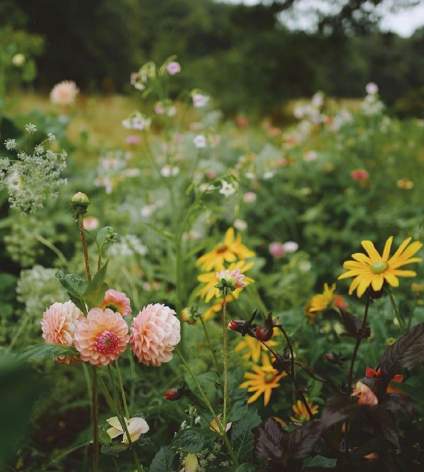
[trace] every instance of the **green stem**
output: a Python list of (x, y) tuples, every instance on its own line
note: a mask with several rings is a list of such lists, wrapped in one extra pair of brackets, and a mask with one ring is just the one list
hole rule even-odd
[(206, 406), (209, 410), (212, 416), (216, 421), (218, 428), (226, 446), (228, 452), (233, 462), (237, 467), (238, 461), (235, 455), (232, 447), (227, 435), (226, 430), (226, 425), (219, 418), (197, 378), (192, 371), (189, 365), (179, 350), (176, 350), (176, 352), (184, 366), (187, 371), (198, 389), (201, 396)]
[(123, 382), (121, 372), (119, 367), (118, 360), (115, 363), (116, 368), (118, 375), (118, 379), (122, 402), (125, 414), (126, 417), (129, 418), (129, 411), (126, 399), (126, 397)]
[(348, 388), (350, 392), (352, 386), (354, 367), (357, 356), (359, 349), (361, 343), (363, 338), (363, 333), (366, 327), (369, 308), (370, 302), (370, 297), (371, 296), (367, 295), (366, 305), (365, 306), (364, 315), (360, 331), (357, 335), (356, 342), (353, 353), (350, 367), (348, 377)]
[(391, 290), (387, 286), (387, 291), (389, 295), (389, 297), (395, 316), (399, 323), (401, 330), (404, 330), (405, 326), (405, 321), (403, 317), (400, 313), (399, 309), (397, 305)]
[(210, 338), (207, 328), (206, 324), (203, 319), (201, 315), (199, 318), (202, 325), (205, 336), (206, 341), (211, 352), (213, 359), (216, 371), (219, 372), (218, 362), (215, 351), (213, 348)]
[(91, 388), (92, 408), (92, 423), (93, 445), (94, 450), (93, 453), (93, 472), (98, 472), (99, 456), (99, 449), (98, 426), (98, 405), (97, 382), (97, 371), (95, 366), (92, 366), (92, 384)]
[(228, 397), (228, 340), (227, 317), (227, 311), (226, 307), (227, 305), (226, 298), (226, 294), (224, 290), (223, 305), (222, 321), (223, 333), (223, 420), (224, 428), (227, 423), (227, 413), (229, 400)]
[[(137, 472), (141, 472), (144, 470), (140, 463), (138, 456), (136, 452), (133, 447), (133, 443), (131, 439), (126, 421), (125, 414), (123, 414), (123, 409), (125, 408), (122, 404), (122, 410), (120, 404), (119, 406), (118, 394), (115, 383), (115, 380), (113, 376), (112, 369), (110, 365), (108, 365), (108, 371), (112, 387), (113, 397), (113, 401), (115, 406), (115, 410), (121, 425), (124, 434), (128, 440), (129, 448), (132, 452), (134, 462)], [(127, 417), (128, 421), (131, 418)]]
[(56, 254), (56, 255), (60, 260), (63, 265), (66, 266), (68, 262), (64, 255), (52, 242), (40, 235), (35, 235), (35, 239), (37, 240), (46, 247)]
[(80, 235), (80, 239), (82, 244), (85, 269), (86, 274), (88, 281), (91, 281), (91, 275), (89, 263), (88, 251), (88, 247), (87, 242), (85, 236), (85, 232), (83, 226), (83, 219), (81, 215), (78, 218), (78, 224)]

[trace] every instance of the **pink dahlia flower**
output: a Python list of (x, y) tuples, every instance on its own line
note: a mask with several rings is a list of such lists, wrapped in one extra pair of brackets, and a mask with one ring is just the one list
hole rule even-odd
[(55, 303), (48, 308), (44, 313), (41, 321), (42, 335), (46, 343), (67, 346), (72, 346), (74, 342), (75, 332), (78, 321), (83, 317), (82, 312), (75, 306), (73, 302), (69, 301), (65, 303)]
[(158, 366), (171, 360), (173, 350), (180, 341), (180, 323), (174, 310), (162, 304), (150, 304), (143, 308), (140, 312), (134, 319), (131, 331), (131, 337), (130, 341), (133, 352), (140, 362), (147, 365)]
[(50, 93), (50, 99), (52, 103), (63, 106), (67, 106), (73, 104), (79, 92), (79, 90), (74, 81), (62, 81), (54, 86)]
[(126, 294), (113, 289), (110, 289), (106, 291), (103, 301), (99, 306), (103, 309), (108, 308), (115, 312), (119, 313), (123, 316), (128, 316), (131, 312), (131, 308), (130, 301)]
[(129, 340), (128, 327), (125, 321), (121, 315), (109, 309), (94, 308), (89, 311), (87, 317), (78, 322), (75, 334), (75, 347), (79, 351), (81, 359), (96, 366), (107, 365), (119, 357), (126, 348)]

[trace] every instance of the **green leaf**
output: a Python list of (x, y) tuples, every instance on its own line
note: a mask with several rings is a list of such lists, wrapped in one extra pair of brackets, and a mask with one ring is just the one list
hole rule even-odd
[(203, 449), (204, 445), (204, 440), (197, 430), (189, 429), (183, 431), (178, 434), (175, 441), (175, 445), (183, 450), (188, 453), (198, 453)]
[(101, 302), (108, 287), (104, 280), (106, 275), (107, 267), (107, 262), (95, 275), (93, 279), (89, 282), (86, 290), (83, 295), (83, 298), (89, 307), (93, 307), (98, 305)]
[(246, 408), (246, 409), (244, 414), (239, 421), (232, 425), (231, 433), (231, 437), (233, 441), (234, 441), (248, 434), (256, 427), (262, 422), (261, 418), (258, 414), (256, 409), (254, 407)]
[(111, 244), (115, 243), (118, 239), (118, 235), (111, 226), (107, 226), (100, 229), (97, 233), (96, 238), (96, 242), (98, 249), (99, 253), (99, 257), (104, 257), (106, 251)]
[(31, 346), (27, 348), (18, 355), (18, 359), (32, 361), (37, 362), (42, 361), (46, 359), (53, 359), (58, 356), (63, 355), (77, 354), (76, 353), (75, 349), (71, 347), (62, 346), (50, 344), (43, 344), (45, 343)]
[(175, 470), (173, 466), (174, 459), (176, 454), (168, 447), (161, 447), (159, 451), (158, 451), (153, 459), (148, 472), (174, 472)]
[(236, 472), (255, 472), (255, 466), (254, 466), (250, 464), (245, 464), (247, 463), (239, 465), (235, 471)]
[(80, 310), (84, 312), (86, 311), (86, 309), (83, 296), (87, 289), (87, 282), (84, 278), (79, 275), (75, 274), (67, 274), (62, 271), (58, 271), (56, 275), (57, 278), (67, 292), (71, 299)]

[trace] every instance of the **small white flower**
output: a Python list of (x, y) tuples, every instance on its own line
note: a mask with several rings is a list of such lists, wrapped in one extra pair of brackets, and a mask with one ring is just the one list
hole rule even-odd
[(284, 252), (289, 253), (293, 253), (297, 251), (299, 247), (298, 243), (294, 241), (288, 241), (284, 243), (283, 242), (283, 246)]
[(34, 148), (34, 151), (36, 155), (40, 155), (44, 153), (44, 147), (40, 144), (38, 145)]
[(122, 426), (117, 416), (110, 418), (106, 420), (111, 427), (107, 429), (107, 433), (111, 439), (117, 438), (119, 436), (123, 435), (122, 443), (127, 444), (135, 442), (139, 439), (141, 435), (147, 433), (149, 430), (149, 426), (144, 418), (138, 417), (134, 417), (130, 419), (124, 418), (125, 423), (127, 427), (129, 439), (127, 433)]
[(47, 138), (48, 142), (52, 143), (56, 141), (56, 137), (53, 133), (49, 132), (51, 133), (48, 133)]
[(18, 67), (22, 66), (25, 62), (26, 58), (25, 58), (24, 54), (20, 53), (16, 54), (12, 57), (12, 64), (17, 67)]
[(164, 165), (160, 171), (160, 172), (163, 177), (174, 177), (179, 174), (179, 168), (175, 166), (165, 165), (165, 167)]
[(237, 220), (234, 220), (233, 226), (240, 231), (244, 231), (247, 229), (247, 225), (246, 221), (239, 219), (235, 219)]
[(147, 218), (151, 216), (154, 212), (156, 210), (156, 206), (152, 204), (153, 205), (147, 205), (143, 206), (140, 212), (140, 213), (143, 218)]
[(263, 178), (266, 180), (268, 180), (272, 178), (273, 176), (274, 178), (275, 172), (273, 171), (268, 171), (264, 173)]
[(218, 192), (226, 197), (228, 197), (235, 193), (236, 190), (234, 186), (226, 181), (222, 181), (220, 190)]
[(178, 62), (174, 61), (171, 62), (166, 65), (166, 69), (169, 75), (174, 75), (178, 74), (181, 70), (181, 66)]
[(37, 130), (37, 126), (35, 124), (31, 123), (27, 123), (24, 127), (24, 128), (26, 132), (32, 134), (30, 133), (35, 133)]
[(379, 90), (378, 85), (373, 82), (371, 82), (366, 85), (366, 93), (369, 95), (373, 95), (377, 94)]
[(122, 121), (122, 125), (128, 129), (143, 130), (150, 128), (151, 120), (147, 117), (138, 112), (136, 112), (126, 119)]
[(12, 150), (16, 149), (17, 144), (15, 139), (6, 139), (4, 142), (5, 148), (8, 150)]
[(193, 104), (195, 108), (201, 108), (207, 105), (210, 99), (210, 97), (201, 93), (197, 92), (196, 92), (192, 94), (192, 98)]
[(196, 135), (193, 140), (193, 142), (197, 149), (198, 148), (205, 148), (206, 146), (206, 139), (204, 135)]

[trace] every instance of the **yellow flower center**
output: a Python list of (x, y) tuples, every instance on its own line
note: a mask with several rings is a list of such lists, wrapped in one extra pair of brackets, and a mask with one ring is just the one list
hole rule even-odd
[(384, 272), (385, 272), (388, 267), (388, 266), (387, 262), (383, 261), (379, 261), (372, 264), (371, 265), (371, 269), (374, 274), (380, 274)]

